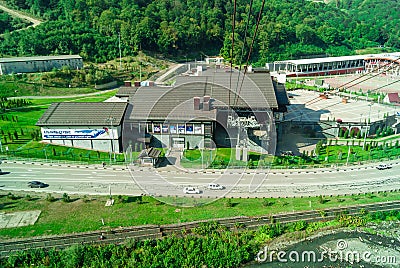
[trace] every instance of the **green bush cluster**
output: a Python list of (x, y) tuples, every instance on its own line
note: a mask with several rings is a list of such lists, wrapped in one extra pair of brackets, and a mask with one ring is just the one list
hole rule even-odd
[(51, 250), (40, 249), (21, 252), (8, 258), (0, 259), (0, 267), (31, 267), (35, 266), (44, 267), (71, 267), (75, 268), (84, 267), (238, 267), (254, 259), (255, 255), (262, 246), (272, 239), (286, 233), (301, 232), (309, 233), (327, 226), (362, 226), (371, 221), (400, 220), (400, 211), (390, 211), (370, 213), (366, 211), (360, 211), (360, 215), (349, 215), (345, 213), (340, 213), (335, 221), (313, 222), (309, 223), (302, 220), (285, 224), (277, 223), (266, 224), (253, 231), (246, 230), (238, 232), (237, 228), (242, 226), (237, 225), (235, 231), (231, 231), (215, 221), (201, 223), (198, 227), (182, 232), (183, 237), (170, 236), (163, 239), (142, 241), (128, 240), (122, 245), (75, 245), (63, 250), (49, 249)]

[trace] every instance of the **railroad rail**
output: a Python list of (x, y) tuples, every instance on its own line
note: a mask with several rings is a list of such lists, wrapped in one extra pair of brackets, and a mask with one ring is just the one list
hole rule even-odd
[(197, 221), (186, 223), (162, 225), (149, 225), (115, 228), (116, 229), (71, 234), (20, 239), (14, 239), (0, 242), (0, 257), (6, 257), (23, 250), (46, 248), (48, 249), (53, 248), (59, 249), (74, 245), (93, 244), (121, 244), (127, 239), (143, 240), (148, 239), (160, 239), (166, 236), (173, 235), (182, 235), (194, 228), (199, 227), (201, 223), (213, 221), (230, 229), (238, 227), (249, 229), (256, 229), (263, 225), (271, 223), (288, 223), (302, 220), (307, 222), (326, 221), (334, 219), (341, 214), (355, 215), (360, 214), (362, 210), (369, 212), (400, 210), (400, 201), (392, 201), (378, 203), (339, 207), (320, 210), (314, 210), (286, 213), (274, 214), (257, 217), (240, 216), (236, 217)]

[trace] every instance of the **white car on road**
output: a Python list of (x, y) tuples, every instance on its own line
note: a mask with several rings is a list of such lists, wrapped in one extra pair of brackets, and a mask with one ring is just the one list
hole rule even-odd
[(185, 187), (183, 190), (184, 193), (187, 194), (199, 194), (201, 193), (199, 189), (194, 187)]
[(391, 168), (391, 167), (386, 164), (379, 164), (376, 168), (379, 170), (383, 170)]
[(219, 184), (215, 183), (209, 183), (207, 188), (211, 190), (223, 190), (225, 187)]

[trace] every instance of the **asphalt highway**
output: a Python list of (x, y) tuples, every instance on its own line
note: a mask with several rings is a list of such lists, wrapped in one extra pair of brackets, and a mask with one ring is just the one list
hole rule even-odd
[[(98, 166), (55, 165), (43, 163), (29, 163), (4, 161), (0, 166), (2, 170), (0, 177), (0, 189), (6, 191), (32, 191), (58, 193), (97, 195), (109, 195), (111, 190), (112, 195), (139, 195), (143, 194), (155, 196), (191, 196), (204, 198), (235, 197), (279, 197), (302, 196), (337, 195), (380, 191), (400, 189), (400, 165), (392, 162), (392, 168), (385, 170), (377, 170), (375, 165), (345, 167), (340, 169), (333, 168), (327, 169), (299, 170), (230, 170), (198, 172), (192, 171), (188, 172), (147, 168), (142, 168), (135, 166), (114, 166), (105, 168)], [(29, 188), (27, 182), (37, 180), (50, 185), (45, 188)], [(182, 190), (188, 186), (196, 187), (201, 190), (201, 194), (184, 194)], [(224, 186), (224, 190), (209, 190), (206, 185), (211, 182), (216, 182)]]

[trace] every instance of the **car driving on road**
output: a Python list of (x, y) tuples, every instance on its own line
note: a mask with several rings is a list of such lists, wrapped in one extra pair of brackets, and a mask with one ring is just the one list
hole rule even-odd
[(48, 186), (48, 184), (38, 181), (32, 181), (28, 182), (28, 187), (33, 188), (44, 188)]
[(199, 189), (194, 187), (185, 187), (183, 190), (184, 193), (187, 194), (199, 194), (201, 193)]
[(207, 188), (211, 190), (223, 190), (224, 188), (225, 187), (221, 185), (216, 183), (209, 183)]
[(388, 169), (391, 167), (386, 164), (379, 164), (376, 168), (379, 170), (383, 170)]

